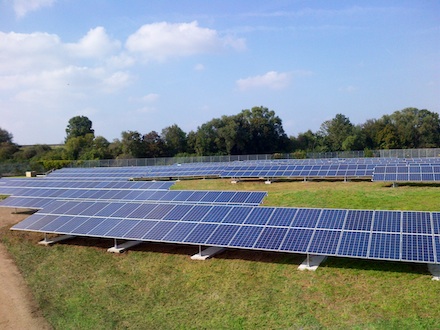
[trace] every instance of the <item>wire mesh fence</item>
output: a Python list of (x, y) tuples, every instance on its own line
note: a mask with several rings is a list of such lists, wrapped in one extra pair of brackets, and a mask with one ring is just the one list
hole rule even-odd
[[(174, 157), (152, 158), (120, 159), (88, 160), (62, 161), (36, 162), (20, 162), (22, 163), (9, 162), (0, 164), (0, 176), (5, 176), (22, 175), (27, 171), (35, 171), (42, 174), (55, 168), (66, 167), (118, 167), (141, 166), (149, 166), (170, 165), (178, 163), (206, 163), (244, 161), (254, 161), (278, 159), (295, 159), (298, 154), (292, 153), (278, 153), (276, 154), (234, 155)], [(403, 149), (381, 150), (353, 151), (312, 153), (302, 154), (304, 157), (313, 159), (326, 158), (352, 158), (375, 157), (398, 158), (411, 158), (440, 157), (440, 148), (431, 148), (429, 149)]]

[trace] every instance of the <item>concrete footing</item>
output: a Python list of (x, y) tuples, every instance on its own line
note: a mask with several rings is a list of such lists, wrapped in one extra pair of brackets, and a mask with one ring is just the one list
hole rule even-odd
[(428, 264), (428, 270), (430, 271), (433, 276), (432, 280), (440, 281), (440, 264)]
[(327, 257), (328, 256), (318, 255), (309, 255), (305, 261), (298, 267), (299, 270), (303, 270), (316, 271), (316, 270), (319, 266)]
[(123, 253), (128, 249), (131, 247), (135, 246), (142, 243), (142, 241), (128, 241), (119, 245), (116, 245), (108, 249), (107, 252), (114, 253)]
[(211, 257), (224, 251), (225, 249), (226, 248), (216, 247), (211, 247), (199, 252), (199, 253), (192, 256), (191, 257), (192, 260), (205, 260)]
[(46, 246), (48, 246), (55, 243), (65, 240), (70, 239), (75, 237), (77, 236), (69, 235), (63, 235), (53, 238), (49, 239), (45, 238), (45, 239), (39, 242), (38, 243), (38, 244)]

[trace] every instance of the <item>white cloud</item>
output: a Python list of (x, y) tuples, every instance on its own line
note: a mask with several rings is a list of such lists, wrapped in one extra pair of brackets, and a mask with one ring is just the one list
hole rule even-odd
[(194, 67), (194, 70), (197, 71), (201, 71), (205, 70), (205, 66), (204, 65), (199, 63), (200, 64), (196, 64)]
[(128, 38), (126, 44), (128, 51), (141, 54), (144, 59), (164, 60), (170, 57), (188, 56), (203, 53), (215, 52), (227, 48), (231, 48), (241, 50), (245, 48), (245, 44), (244, 40), (230, 37), (220, 37), (216, 31), (211, 29), (199, 27), (197, 21), (189, 23), (176, 23), (176, 24), (164, 22), (149, 24), (144, 25)]
[(66, 48), (72, 55), (80, 57), (89, 58), (99, 58), (110, 55), (114, 52), (119, 50), (121, 46), (120, 42), (116, 40), (112, 40), (107, 34), (103, 27), (96, 27), (96, 28), (89, 30), (87, 34), (80, 39), (78, 43), (68, 44), (67, 43)]
[(13, 0), (13, 7), (17, 17), (23, 17), (29, 12), (38, 10), (41, 8), (45, 7), (49, 7), (56, 1), (54, 0)]
[(146, 95), (141, 98), (142, 101), (147, 103), (151, 103), (157, 101), (159, 97), (159, 94), (154, 93), (150, 93)]
[(355, 86), (350, 85), (348, 86), (347, 86), (339, 88), (339, 92), (348, 93), (352, 93), (358, 90)]
[(44, 68), (51, 68), (58, 67), (62, 61), (60, 57), (61, 55), (61, 43), (59, 37), (53, 34), (43, 33), (38, 32), (27, 34), (11, 32), (8, 33), (0, 32), (0, 74), (16, 74), (20, 72), (26, 73), (38, 71)]
[(245, 91), (251, 89), (258, 88), (281, 89), (285, 88), (289, 85), (291, 78), (291, 73), (279, 73), (275, 71), (270, 71), (264, 74), (237, 80), (236, 84), (241, 91)]

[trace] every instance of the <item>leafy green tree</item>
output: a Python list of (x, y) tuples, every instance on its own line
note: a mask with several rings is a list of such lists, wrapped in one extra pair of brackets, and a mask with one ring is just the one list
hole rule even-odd
[(234, 152), (238, 152), (236, 146), (239, 145), (237, 138), (237, 134), (239, 123), (234, 117), (230, 116), (222, 116), (219, 122), (219, 126), (217, 129), (217, 135), (218, 135), (216, 140), (217, 148), (226, 154), (230, 155)]
[(79, 136), (71, 137), (67, 140), (64, 146), (64, 158), (62, 159), (69, 160), (76, 160), (81, 159), (85, 160), (90, 159), (96, 159), (91, 156), (93, 148), (94, 135), (90, 133), (83, 136)]
[(400, 144), (398, 132), (396, 128), (393, 124), (389, 123), (387, 123), (377, 134), (376, 140), (378, 141), (379, 145), (379, 149), (395, 149), (400, 148)]
[(282, 124), (282, 120), (276, 115), (274, 111), (262, 106), (244, 110), (238, 115), (237, 140), (241, 142), (245, 152), (248, 153), (268, 153), (281, 152), (286, 150), (289, 143), (288, 138), (284, 131)]
[(347, 151), (361, 150), (365, 149), (365, 136), (360, 126), (354, 126), (352, 133), (348, 136), (346, 138), (343, 142), (342, 145), (342, 150)]
[(216, 143), (217, 135), (215, 123), (215, 119), (201, 125), (197, 130), (194, 143), (194, 147), (196, 154), (200, 156), (205, 155), (211, 155), (218, 154), (217, 144)]
[(290, 137), (290, 138), (292, 142), (292, 149), (294, 150), (315, 151), (316, 151), (316, 149), (319, 145), (319, 139), (318, 135), (314, 133), (310, 130), (307, 131), (303, 133), (299, 133), (297, 137)]
[(11, 160), (14, 158), (14, 154), (19, 150), (18, 146), (14, 143), (13, 142), (13, 135), (6, 130), (0, 128), (0, 161), (4, 161)]
[(13, 137), (12, 133), (8, 132), (7, 130), (0, 128), (0, 143), (13, 143)]
[(121, 133), (122, 137), (121, 142), (122, 146), (122, 150), (123, 154), (126, 158), (140, 158), (145, 157), (145, 153), (143, 144), (143, 140), (142, 136), (139, 132), (135, 131), (125, 131)]
[(145, 157), (150, 158), (163, 157), (165, 153), (165, 145), (160, 136), (156, 131), (151, 131), (151, 132), (144, 135), (143, 138), (143, 146), (145, 154)]
[(84, 116), (78, 116), (71, 118), (68, 123), (68, 125), (66, 129), (66, 133), (67, 135), (65, 141), (66, 142), (71, 138), (80, 137), (84, 137), (88, 134), (92, 134), (94, 137), (94, 131), (92, 128), (92, 122), (88, 117)]
[(187, 150), (187, 135), (178, 125), (174, 124), (174, 125), (164, 128), (161, 133), (161, 136), (166, 148), (166, 156), (174, 156), (180, 153), (185, 153)]
[(19, 151), (14, 154), (14, 160), (19, 161), (23, 161), (30, 160), (32, 159), (37, 160), (50, 151), (51, 151), (51, 147), (47, 145), (33, 145), (35, 146), (22, 147)]
[(325, 151), (339, 151), (343, 150), (343, 142), (351, 135), (353, 135), (354, 125), (350, 122), (349, 118), (341, 114), (337, 114), (333, 119), (325, 121), (320, 127), (319, 134), (323, 137), (324, 141), (324, 146), (328, 149)]

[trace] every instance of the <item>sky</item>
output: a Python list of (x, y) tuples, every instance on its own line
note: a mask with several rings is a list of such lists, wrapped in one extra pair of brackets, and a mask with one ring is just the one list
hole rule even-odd
[(342, 113), (355, 125), (411, 106), (440, 113), (440, 0), (339, 1), (263, 0), (242, 1), (222, 0), (149, 0), (0, 0), (0, 127), (13, 135), (13, 142), (22, 145), (63, 143), (69, 119), (76, 116), (86, 116), (92, 121), (96, 136), (102, 136), (109, 140), (120, 139), (122, 131), (156, 132), (175, 124), (188, 133), (214, 118), (233, 115), (256, 106), (267, 107), (280, 117), (287, 136), (295, 136), (308, 130), (318, 131), (322, 123)]

